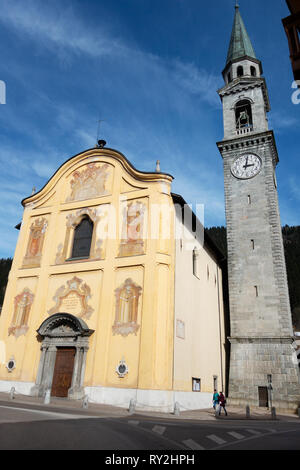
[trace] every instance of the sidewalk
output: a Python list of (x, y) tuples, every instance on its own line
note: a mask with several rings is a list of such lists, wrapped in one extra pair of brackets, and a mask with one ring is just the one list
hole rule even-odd
[[(39, 397), (34, 397), (16, 394), (14, 399), (10, 399), (9, 393), (0, 392), (0, 405), (25, 406), (23, 407), (33, 406), (37, 409), (43, 410), (56, 411), (61, 410), (65, 413), (73, 413), (101, 417), (106, 418), (110, 417), (121, 418), (133, 416), (129, 413), (127, 408), (122, 408), (114, 406), (94, 403), (88, 403), (88, 408), (83, 408), (82, 400), (73, 400), (51, 397), (50, 404), (44, 404), (44, 399)], [(227, 421), (236, 420), (245, 420), (249, 421), (258, 420), (273, 421), (271, 415), (271, 410), (264, 408), (254, 408), (250, 409), (250, 418), (246, 418), (246, 410), (242, 408), (234, 406), (227, 407), (228, 416), (225, 416), (223, 410), (221, 416), (216, 417), (213, 408), (209, 409), (193, 410), (182, 410), (179, 415), (154, 411), (147, 411), (136, 409), (134, 415), (138, 415), (151, 418), (158, 418), (201, 421), (210, 421), (223, 420)], [(300, 422), (298, 415), (294, 414), (285, 414), (278, 412), (276, 419), (278, 421), (291, 421)]]

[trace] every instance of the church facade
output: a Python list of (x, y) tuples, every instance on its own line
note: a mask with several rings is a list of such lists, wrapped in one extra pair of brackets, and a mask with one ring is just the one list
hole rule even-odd
[(43, 397), (49, 389), (51, 395), (79, 399), (87, 395), (90, 401), (128, 407), (132, 399), (139, 408), (172, 411), (176, 403), (185, 408), (210, 407), (213, 387), (222, 387), (225, 381), (224, 320), (221, 255), (204, 233), (202, 228), (193, 231), (194, 214), (186, 212), (184, 200), (171, 192), (172, 177), (159, 171), (147, 174), (136, 170), (120, 152), (99, 146), (81, 153), (66, 161), (39, 192), (23, 200), (24, 214), (0, 320), (1, 341), (5, 343), (6, 361), (1, 365), (0, 390), (8, 392), (13, 385), (17, 392)]

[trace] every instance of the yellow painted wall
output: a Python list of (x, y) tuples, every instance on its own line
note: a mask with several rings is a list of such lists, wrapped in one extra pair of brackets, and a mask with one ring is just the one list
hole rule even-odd
[[(192, 391), (192, 378), (201, 379), (201, 392), (213, 392), (213, 376), (218, 377), (218, 391), (225, 387), (225, 351), (224, 314), (222, 290), (222, 272), (214, 255), (203, 242), (202, 236), (192, 236), (188, 225), (184, 227), (182, 218), (176, 217), (177, 233), (182, 235), (176, 242), (175, 298), (174, 351), (174, 390)], [(193, 268), (193, 251), (194, 247), (198, 252), (195, 274)]]
[[(77, 155), (62, 165), (41, 191), (24, 200), (24, 215), (10, 275), (0, 321), (0, 340), (5, 342), (6, 361), (14, 357), (17, 367), (10, 373), (4, 364), (0, 365), (0, 380), (35, 382), (40, 358), (40, 347), (36, 331), (50, 313), (61, 312), (81, 315), (83, 311), (71, 292), (59, 305), (54, 297), (59, 292), (65, 292), (71, 279), (77, 278), (78, 289), (83, 292), (85, 284), (91, 290), (87, 302), (88, 309), (83, 319), (94, 332), (90, 338), (85, 375), (84, 386), (99, 386), (172, 390), (173, 354), (174, 295), (174, 275), (175, 249), (172, 217), (169, 224), (170, 238), (165, 240), (150, 237), (150, 229), (154, 224), (154, 216), (149, 209), (154, 205), (165, 204), (172, 209), (173, 202), (170, 194), (172, 177), (159, 173), (142, 173), (133, 168), (124, 156), (114, 150), (95, 148)], [(120, 256), (120, 230), (122, 222), (122, 211), (127, 201), (138, 201), (148, 208), (147, 223), (143, 225), (145, 253), (129, 256)], [(130, 277), (141, 289), (137, 317), (138, 330), (126, 336), (114, 334), (112, 329), (115, 319), (115, 290)], [(68, 224), (87, 209), (99, 218), (94, 241), (94, 259), (70, 261), (64, 260), (71, 255), (72, 241), (72, 230), (68, 230)], [(93, 194), (93, 170), (90, 176), (90, 192), (79, 191), (80, 200), (74, 199), (74, 189), (77, 177), (91, 164), (98, 168), (105, 165), (108, 172), (103, 195), (86, 200), (87, 194)], [(15, 307), (15, 300), (27, 287), (35, 297), (30, 309), (27, 332), (19, 335), (9, 334)], [(40, 266), (34, 266), (30, 257), (24, 262), (30, 236), (30, 228), (40, 219), (45, 219), (46, 225)], [(111, 229), (114, 224), (114, 217), (108, 214), (112, 207), (116, 212), (116, 237), (102, 236), (104, 227)], [(123, 378), (118, 377), (115, 368), (124, 357), (130, 372)], [(163, 221), (158, 226), (158, 235), (164, 225)]]

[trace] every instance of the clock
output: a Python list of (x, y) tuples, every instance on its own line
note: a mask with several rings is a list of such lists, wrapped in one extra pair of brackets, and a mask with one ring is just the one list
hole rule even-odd
[(262, 166), (262, 161), (257, 155), (248, 153), (250, 154), (245, 154), (237, 158), (234, 162), (231, 168), (232, 173), (236, 178), (243, 179), (248, 179), (252, 178), (257, 175), (260, 171)]

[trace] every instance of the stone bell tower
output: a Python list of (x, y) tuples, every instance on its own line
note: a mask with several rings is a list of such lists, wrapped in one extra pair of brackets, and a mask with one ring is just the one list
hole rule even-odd
[(273, 131), (268, 128), (267, 114), (270, 109), (267, 86), (263, 74), (261, 62), (257, 59), (237, 5), (226, 64), (223, 74), (225, 86), (218, 91), (223, 107), (224, 131), (224, 139), (217, 144), (224, 163), (225, 198), (227, 230), (229, 289), (230, 307), (230, 335), (229, 340), (231, 345), (228, 399), (233, 404), (263, 406), (272, 405), (282, 409), (296, 409), (300, 403), (299, 371), (293, 343), (293, 335), (286, 270), (278, 202), (275, 170), (279, 160)]

